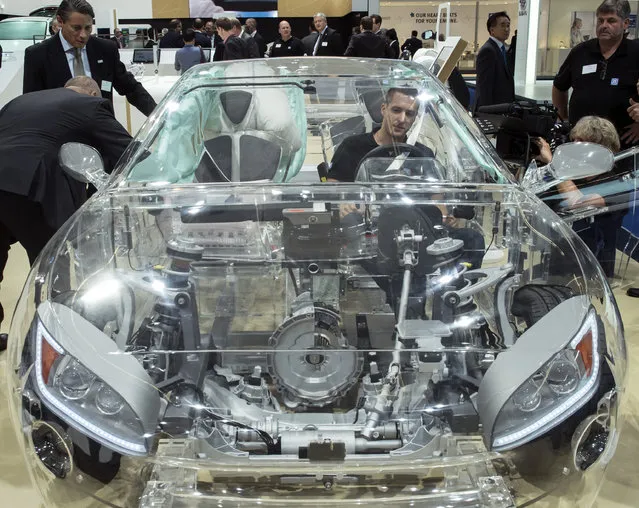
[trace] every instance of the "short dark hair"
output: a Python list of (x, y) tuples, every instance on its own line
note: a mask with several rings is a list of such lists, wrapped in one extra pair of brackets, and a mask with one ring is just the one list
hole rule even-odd
[(392, 87), (387, 90), (384, 97), (384, 104), (390, 104), (394, 95), (398, 93), (400, 94), (407, 95), (411, 97), (416, 98), (418, 94), (418, 90), (414, 88), (404, 87)]
[(374, 24), (382, 25), (382, 17), (378, 14), (374, 14), (370, 15), (370, 17), (372, 20)]
[(172, 19), (169, 24), (169, 29), (173, 30), (177, 30), (181, 25), (181, 21), (177, 19)]
[(238, 18), (232, 17), (234, 18), (230, 18), (230, 23), (231, 21), (232, 26), (241, 29), (242, 27), (241, 23)]
[(183, 34), (183, 39), (185, 43), (194, 41), (195, 39), (195, 32), (192, 28), (188, 28)]
[(372, 17), (367, 16), (363, 16), (360, 21), (360, 25), (363, 30), (372, 30), (373, 26), (373, 22)]
[(417, 37), (418, 33), (418, 31), (416, 30), (412, 30), (411, 32), (411, 36), (413, 37)]
[(498, 18), (502, 17), (506, 17), (510, 22), (510, 18), (506, 11), (502, 11), (494, 13), (493, 13), (488, 17), (487, 24), (487, 29), (490, 34), (490, 29), (496, 26)]
[(216, 21), (216, 26), (221, 29), (226, 31), (230, 31), (233, 27), (233, 25), (231, 21), (228, 17), (219, 17)]
[(92, 7), (89, 3), (84, 0), (63, 0), (60, 4), (56, 13), (62, 20), (63, 22), (67, 22), (73, 12), (77, 12), (84, 15), (89, 15), (93, 19), (95, 16), (94, 11)]
[(623, 20), (630, 18), (631, 9), (628, 0), (604, 0), (599, 6), (596, 11), (597, 15), (601, 13), (603, 14), (610, 13), (614, 13)]
[(193, 21), (193, 28), (197, 30), (200, 30), (204, 25), (204, 24), (202, 20), (203, 19), (197, 18)]

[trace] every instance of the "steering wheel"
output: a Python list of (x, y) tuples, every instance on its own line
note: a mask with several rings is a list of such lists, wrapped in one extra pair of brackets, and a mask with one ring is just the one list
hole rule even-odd
[(377, 157), (396, 157), (401, 154), (408, 152), (408, 157), (417, 157), (428, 158), (432, 157), (432, 153), (426, 150), (425, 147), (416, 145), (411, 145), (407, 143), (397, 143), (393, 144), (381, 145), (368, 152), (362, 159), (362, 161), (368, 158)]
[[(358, 175), (362, 165), (366, 159), (378, 157), (379, 158), (394, 158), (406, 153), (407, 158), (432, 158), (433, 154), (423, 146), (412, 145), (405, 143), (396, 143), (394, 144), (381, 145), (369, 151), (360, 161), (356, 175)], [(394, 170), (386, 171), (384, 175), (376, 175), (376, 179), (385, 180), (393, 179), (394, 180), (399, 178), (404, 179), (412, 177), (399, 170), (401, 167)], [(402, 167), (405, 161), (401, 161)], [(359, 179), (356, 176), (356, 181)]]

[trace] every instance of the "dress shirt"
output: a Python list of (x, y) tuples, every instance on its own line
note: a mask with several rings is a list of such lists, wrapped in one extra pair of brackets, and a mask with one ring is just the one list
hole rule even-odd
[(323, 31), (320, 33), (318, 33), (318, 36), (315, 44), (313, 50), (313, 56), (315, 56), (318, 50), (320, 42), (322, 38), (322, 37), (326, 31), (327, 27), (325, 27)]
[[(70, 44), (66, 40), (63, 36), (61, 30), (58, 33), (65, 53), (72, 77), (76, 77), (74, 73), (75, 48)], [(89, 77), (92, 77), (91, 71), (87, 54), (86, 47), (81, 48), (81, 56), (84, 69), (85, 75)]]

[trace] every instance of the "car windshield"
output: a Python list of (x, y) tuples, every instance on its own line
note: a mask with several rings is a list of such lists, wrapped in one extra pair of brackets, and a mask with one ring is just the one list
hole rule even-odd
[(44, 39), (47, 33), (48, 26), (46, 21), (34, 20), (22, 20), (18, 21), (7, 21), (0, 23), (0, 40), (40, 40)]
[[(195, 67), (179, 81), (142, 129), (119, 171), (129, 183), (169, 183), (271, 181), (280, 183), (317, 180), (319, 171), (328, 169), (340, 144), (350, 136), (374, 133), (382, 124), (382, 106), (392, 90), (403, 90), (417, 98), (415, 116), (404, 143), (366, 156), (375, 159), (426, 157), (440, 170), (441, 180), (449, 182), (505, 183), (511, 180), (491, 146), (467, 113), (447, 93), (439, 81), (419, 65), (401, 61), (364, 61), (356, 59), (289, 58), (207, 64)], [(350, 171), (355, 177), (365, 161), (360, 160)]]

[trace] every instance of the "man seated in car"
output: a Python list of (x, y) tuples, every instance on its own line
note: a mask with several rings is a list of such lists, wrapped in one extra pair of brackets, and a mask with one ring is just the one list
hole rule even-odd
[[(348, 137), (340, 144), (334, 155), (328, 175), (327, 181), (354, 182), (360, 164), (368, 153), (381, 146), (386, 146), (390, 149), (385, 153), (377, 155), (377, 157), (395, 157), (405, 150), (394, 150), (393, 147), (399, 143), (407, 143), (408, 132), (417, 118), (418, 110), (417, 90), (409, 88), (391, 88), (386, 93), (381, 110), (383, 120), (380, 128), (375, 132), (359, 134)], [(432, 150), (417, 142), (416, 147), (423, 153), (422, 157), (435, 158)]]
[[(415, 143), (414, 148), (410, 150), (406, 146), (409, 131), (417, 118), (419, 106), (418, 91), (412, 88), (391, 88), (387, 91), (381, 107), (382, 118), (381, 127), (374, 132), (354, 135), (346, 138), (337, 148), (327, 175), (327, 182), (355, 182), (358, 169), (371, 151), (383, 147), (372, 157), (385, 158), (394, 158), (408, 151), (408, 157), (435, 158), (434, 151), (420, 143)], [(469, 264), (471, 268), (480, 268), (484, 252), (485, 241), (482, 235), (476, 231), (465, 228), (457, 228), (458, 220), (450, 213), (445, 205), (437, 205), (442, 214), (443, 224), (449, 228), (448, 233), (450, 237), (464, 240), (465, 250), (463, 260)], [(349, 213), (359, 213), (355, 205), (342, 206), (341, 214), (345, 216)], [(440, 176), (433, 173), (432, 177), (436, 178)]]

